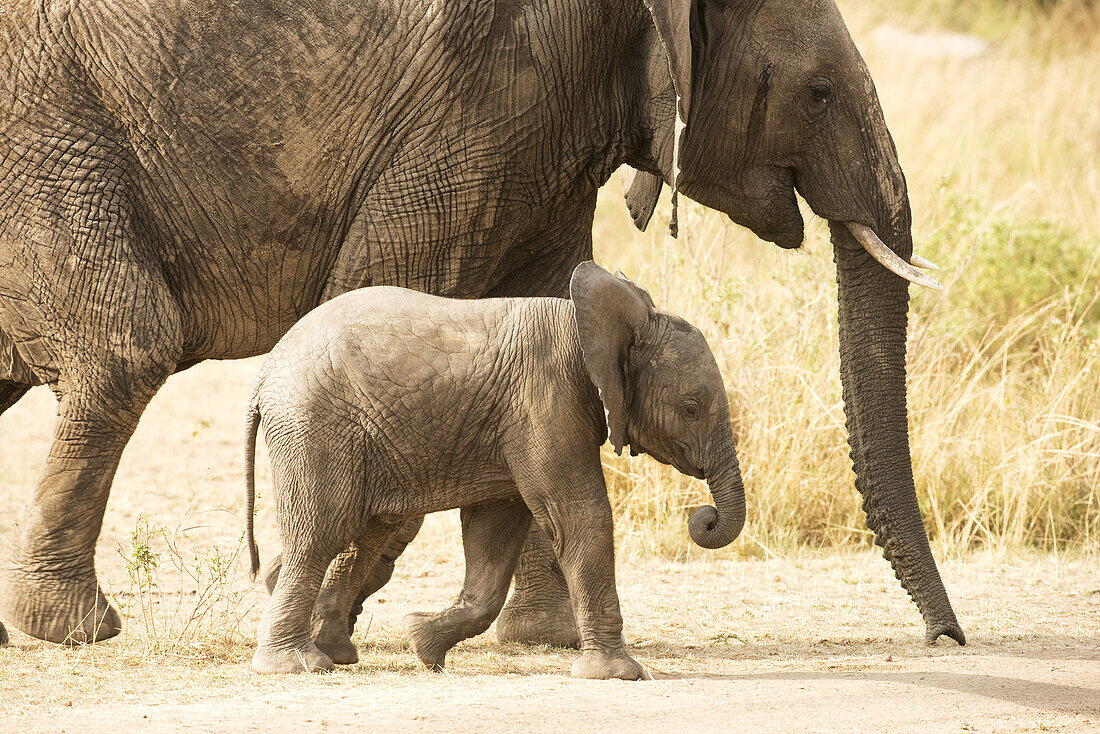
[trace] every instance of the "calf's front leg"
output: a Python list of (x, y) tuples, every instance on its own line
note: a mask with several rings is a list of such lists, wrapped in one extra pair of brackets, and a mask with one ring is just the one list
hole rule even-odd
[(572, 676), (578, 678), (639, 680), (647, 677), (643, 667), (626, 652), (622, 634), (622, 620), (615, 583), (612, 513), (601, 473), (597, 462), (594, 471), (556, 486), (549, 479), (541, 477), (527, 483), (526, 491), (521, 491), (536, 521), (548, 536), (563, 569), (579, 631), (581, 655), (572, 665)]

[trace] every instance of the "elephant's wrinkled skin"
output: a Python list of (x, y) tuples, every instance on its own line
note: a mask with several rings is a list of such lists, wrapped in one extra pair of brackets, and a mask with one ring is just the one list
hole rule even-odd
[[(241, 0), (231, 3), (158, 0), (5, 0), (0, 18), (0, 410), (10, 406), (33, 384), (48, 384), (60, 399), (55, 439), (0, 576), (0, 615), (32, 635), (54, 641), (103, 639), (119, 632), (119, 618), (97, 587), (93, 555), (115, 467), (144, 407), (170, 374), (204, 359), (242, 357), (265, 352), (306, 312), (329, 297), (362, 285), (395, 284), (446, 296), (563, 295), (573, 266), (591, 256), (591, 228), (597, 188), (624, 162), (642, 171), (631, 210), (646, 213), (661, 180), (673, 181), (674, 86), (687, 127), (681, 145), (679, 190), (787, 248), (802, 241), (795, 189), (833, 226), (839, 289), (842, 375), (853, 463), (871, 529), (926, 620), (929, 641), (944, 633), (963, 640), (928, 545), (915, 496), (907, 436), (905, 379), (907, 283), (881, 267), (851, 238), (845, 223), (867, 224), (904, 260), (912, 250), (906, 185), (869, 76), (832, 1), (610, 0), (363, 0)], [(541, 534), (533, 531), (499, 628), (502, 638), (576, 640), (560, 573)]]
[(617, 451), (645, 452), (689, 475), (708, 479), (716, 506), (697, 509), (688, 525), (694, 541), (712, 549), (732, 543), (745, 523), (745, 499), (722, 376), (701, 332), (678, 317), (656, 311), (646, 291), (587, 262), (578, 266), (571, 280), (571, 300), (549, 298), (453, 300), (390, 287), (363, 288), (338, 297), (307, 315), (280, 340), (262, 368), (250, 401), (246, 432), (247, 532), (253, 576), (260, 566), (253, 531), (255, 437), (261, 424), (271, 455), (277, 518), (284, 547), (282, 569), (261, 624), (253, 668), (263, 673), (332, 669), (322, 630), (315, 644), (309, 623), (327, 567), (336, 555), (352, 544), (359, 569), (370, 569), (404, 524), (427, 513), (461, 507), (467, 578), (461, 595), (450, 608), (437, 614), (416, 613), (405, 618), (412, 649), (428, 668), (441, 670), (450, 647), (487, 629), (502, 608), (532, 517), (549, 537), (565, 573), (580, 634), (582, 654), (572, 668), (575, 677), (639, 679), (645, 673), (623, 648), (622, 623), (614, 581), (613, 524), (598, 449), (608, 436)]

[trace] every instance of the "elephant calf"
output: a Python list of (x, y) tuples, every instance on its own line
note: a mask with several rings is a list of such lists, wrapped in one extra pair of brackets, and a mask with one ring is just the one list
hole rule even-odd
[(368, 570), (409, 517), (461, 507), (466, 569), (464, 589), (453, 606), (437, 614), (415, 613), (405, 618), (412, 650), (427, 667), (441, 670), (448, 650), (460, 641), (485, 631), (500, 612), (533, 516), (551, 540), (564, 571), (580, 633), (582, 654), (572, 667), (574, 677), (639, 679), (645, 672), (624, 650), (621, 615), (614, 580), (613, 523), (598, 451), (608, 434), (617, 452), (647, 453), (691, 476), (708, 479), (717, 507), (703, 506), (691, 515), (688, 532), (697, 544), (713, 549), (733, 542), (745, 522), (744, 492), (730, 425), (727, 395), (715, 360), (699, 330), (676, 316), (656, 310), (647, 291), (586, 261), (573, 271), (569, 300), (550, 298), (452, 300), (392, 287), (365, 288), (342, 295), (310, 312), (281, 339), (263, 366), (250, 402), (246, 437), (247, 529), (253, 578), (260, 565), (253, 534), (255, 436), (261, 422), (272, 462), (278, 523), (283, 545), (282, 568), (260, 625), (253, 669), (266, 673), (332, 669), (334, 661), (311, 640), (311, 614), (329, 563), (350, 546)]

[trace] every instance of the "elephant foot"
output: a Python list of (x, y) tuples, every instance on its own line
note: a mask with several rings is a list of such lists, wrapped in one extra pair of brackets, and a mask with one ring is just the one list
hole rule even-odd
[[(361, 601), (349, 614), (346, 623), (334, 624), (329, 618), (320, 619), (315, 612), (312, 623), (314, 629), (318, 630), (314, 637), (314, 644), (323, 652), (328, 655), (335, 665), (353, 665), (359, 661), (357, 648), (351, 639), (357, 619), (363, 608)], [(273, 593), (279, 577), (282, 563), (281, 554), (277, 554), (269, 563), (264, 579), (265, 587), (269, 596)]]
[(0, 623), (0, 647), (4, 646), (9, 644), (9, 637), (6, 629), (2, 623)]
[(40, 575), (16, 574), (14, 579), (8, 578), (0, 586), (0, 599), (4, 600), (1, 613), (14, 627), (33, 637), (55, 643), (70, 645), (89, 644), (105, 640), (118, 635), (122, 627), (120, 615), (108, 601), (92, 575), (91, 582), (75, 588), (70, 584), (47, 587)]
[(965, 635), (957, 621), (952, 620), (951, 622), (935, 623), (926, 623), (925, 643), (930, 646), (934, 645), (940, 636), (946, 636), (951, 638), (961, 646), (966, 644)]
[(255, 671), (262, 674), (330, 672), (334, 669), (333, 661), (310, 641), (305, 647), (293, 649), (278, 649), (265, 645), (260, 645), (253, 655), (252, 666)]
[(425, 667), (436, 672), (444, 671), (446, 653), (454, 645), (451, 641), (451, 635), (446, 634), (437, 623), (437, 615), (421, 612), (407, 614), (404, 618), (404, 627), (412, 650)]
[(319, 650), (330, 658), (333, 663), (339, 665), (351, 665), (357, 663), (359, 659), (357, 648), (350, 638), (348, 624), (333, 624), (327, 621), (322, 624), (318, 633), (314, 639), (314, 643)]
[(573, 678), (594, 679), (643, 680), (649, 678), (643, 667), (622, 649), (612, 651), (587, 650), (573, 663), (571, 674)]
[(498, 640), (502, 643), (511, 643), (535, 645), (544, 644), (565, 648), (579, 648), (580, 639), (572, 609), (566, 597), (564, 606), (538, 609), (526, 608), (510, 603), (502, 612), (496, 624)]

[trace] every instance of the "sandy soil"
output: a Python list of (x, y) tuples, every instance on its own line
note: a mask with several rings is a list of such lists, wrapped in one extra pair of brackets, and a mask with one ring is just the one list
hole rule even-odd
[[(125, 613), (127, 629), (121, 637), (99, 646), (69, 650), (41, 643), (12, 630), (12, 645), (0, 650), (0, 731), (196, 730), (200, 731), (383, 728), (389, 731), (608, 730), (831, 731), (1100, 731), (1100, 566), (1094, 557), (1047, 555), (984, 555), (943, 561), (941, 568), (970, 644), (923, 647), (920, 618), (881, 559), (869, 553), (675, 564), (636, 556), (621, 558), (619, 573), (627, 640), (654, 680), (636, 683), (576, 681), (567, 676), (575, 651), (499, 645), (491, 631), (452, 650), (446, 674), (420, 671), (401, 634), (401, 618), (407, 611), (440, 609), (457, 593), (463, 570), (455, 516), (435, 516), (402, 560), (394, 581), (367, 605), (358, 627), (361, 663), (326, 676), (255, 676), (247, 665), (265, 595), (248, 584), (238, 558), (242, 503), (239, 462), (242, 403), (257, 365), (254, 361), (202, 365), (173, 379), (150, 408), (122, 463), (96, 557), (100, 575)], [(39, 388), (0, 418), (0, 516), (9, 518), (28, 497), (52, 430), (53, 396)], [(264, 559), (278, 551), (269, 507), (261, 500), (259, 535)], [(155, 575), (146, 579), (133, 567), (135, 542), (160, 555)], [(10, 538), (11, 522), (0, 523), (0, 544)], [(259, 484), (269, 486), (262, 458)]]

